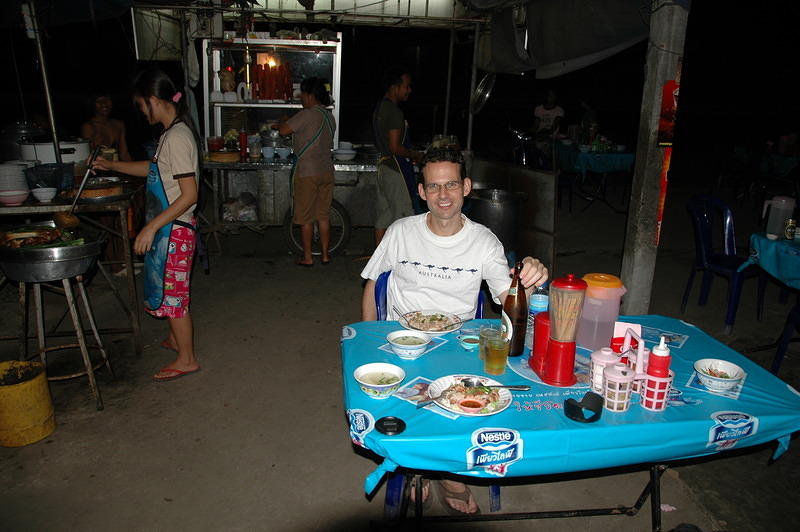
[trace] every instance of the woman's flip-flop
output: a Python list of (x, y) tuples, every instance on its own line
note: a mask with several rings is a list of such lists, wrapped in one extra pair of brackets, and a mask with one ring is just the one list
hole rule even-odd
[[(196, 369), (188, 371), (179, 370), (174, 368), (165, 368), (160, 369), (157, 374), (153, 376), (153, 380), (160, 382), (169, 381), (177, 379), (198, 372), (202, 369), (199, 367)], [(165, 374), (162, 376), (160, 375)]]
[(162, 348), (166, 350), (172, 351), (177, 353), (178, 351), (177, 349), (173, 347), (165, 340), (159, 344), (161, 348)]
[(473, 513), (462, 512), (453, 507), (448, 503), (448, 499), (451, 500), (464, 502), (467, 507), (471, 499), (475, 502), (469, 487), (462, 483), (464, 490), (462, 491), (456, 492), (449, 489), (444, 485), (442, 481), (437, 481), (436, 484), (438, 498), (440, 503), (447, 512), (452, 515), (478, 515), (481, 513), (476, 501), (476, 511)]
[(299, 260), (294, 262), (294, 264), (297, 266), (310, 268), (314, 266), (313, 262), (311, 263), (305, 263), (301, 262)]

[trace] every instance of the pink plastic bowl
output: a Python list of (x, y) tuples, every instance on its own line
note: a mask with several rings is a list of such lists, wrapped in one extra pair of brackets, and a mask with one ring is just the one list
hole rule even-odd
[(15, 190), (10, 191), (0, 191), (0, 204), (8, 206), (13, 206), (20, 205), (29, 196), (29, 191)]

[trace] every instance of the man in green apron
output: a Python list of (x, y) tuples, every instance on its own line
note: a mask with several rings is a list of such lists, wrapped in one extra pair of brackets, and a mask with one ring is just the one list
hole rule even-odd
[(380, 243), (387, 228), (393, 221), (414, 214), (412, 202), (416, 195), (416, 184), (412, 162), (421, 160), (422, 153), (412, 150), (408, 141), (408, 125), (398, 104), (407, 101), (411, 92), (411, 77), (403, 67), (391, 67), (386, 72), (383, 79), (386, 92), (382, 100), (377, 103), (373, 116), (373, 127), (377, 149), (381, 155), (378, 163), (375, 235), (376, 245)]

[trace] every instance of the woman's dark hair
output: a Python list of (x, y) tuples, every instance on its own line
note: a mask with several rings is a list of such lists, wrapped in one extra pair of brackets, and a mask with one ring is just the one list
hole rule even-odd
[[(188, 109), (186, 94), (178, 90), (174, 83), (166, 73), (159, 69), (155, 68), (150, 68), (138, 74), (133, 83), (133, 93), (134, 97), (140, 97), (147, 101), (152, 95), (171, 104), (175, 107), (178, 118), (186, 123), (196, 138), (200, 139)], [(180, 97), (176, 96), (181, 92)]]
[(382, 81), (384, 90), (388, 92), (391, 87), (396, 85), (398, 86), (403, 84), (402, 75), (409, 75), (409, 71), (406, 67), (399, 65), (393, 65), (386, 69), (383, 75)]
[(300, 88), (302, 92), (313, 95), (319, 103), (326, 107), (331, 105), (332, 101), (326, 87), (327, 80), (316, 77), (310, 77), (303, 80), (300, 85)]

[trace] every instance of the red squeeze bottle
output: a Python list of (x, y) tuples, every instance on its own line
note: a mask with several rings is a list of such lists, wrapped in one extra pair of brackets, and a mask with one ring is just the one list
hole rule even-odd
[(241, 162), (246, 162), (247, 160), (248, 138), (247, 134), (244, 129), (241, 129), (239, 135), (239, 146), (240, 158)]
[(660, 377), (665, 378), (669, 376), (669, 371), (671, 360), (670, 350), (666, 345), (664, 336), (661, 336), (660, 343), (652, 348), (650, 353), (647, 374), (654, 377)]

